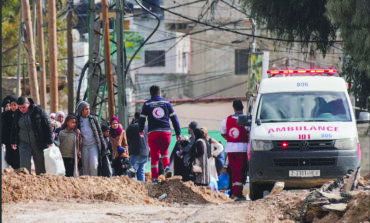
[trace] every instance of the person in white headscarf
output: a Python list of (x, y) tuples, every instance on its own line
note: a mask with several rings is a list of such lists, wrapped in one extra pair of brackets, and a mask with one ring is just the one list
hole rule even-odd
[(58, 146), (59, 144), (59, 132), (61, 131), (61, 127), (64, 122), (65, 118), (65, 113), (62, 111), (58, 111), (55, 115), (55, 121), (53, 122), (54, 126), (54, 141)]
[(65, 113), (62, 111), (58, 111), (55, 115), (55, 121), (59, 122), (61, 125), (64, 123), (65, 117)]

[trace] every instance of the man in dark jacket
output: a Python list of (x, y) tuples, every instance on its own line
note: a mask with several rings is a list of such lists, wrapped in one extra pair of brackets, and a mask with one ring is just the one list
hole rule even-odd
[(36, 173), (38, 175), (46, 172), (45, 169), (43, 150), (49, 147), (51, 147), (53, 142), (51, 126), (48, 116), (44, 110), (39, 106), (34, 104), (32, 100), (22, 96), (17, 99), (18, 109), (15, 113), (12, 125), (11, 138), (12, 147), (14, 148), (18, 145), (20, 156), (20, 167), (26, 167), (31, 173), (31, 156), (33, 157)]
[(151, 164), (152, 179), (153, 184), (158, 182), (158, 173), (159, 161), (160, 155), (162, 158), (162, 162), (165, 169), (165, 176), (169, 178), (172, 174), (170, 167), (169, 152), (168, 148), (170, 144), (171, 138), (171, 129), (169, 120), (170, 118), (175, 131), (177, 140), (181, 140), (180, 135), (181, 131), (177, 116), (170, 102), (167, 100), (161, 97), (161, 91), (159, 86), (154, 85), (150, 87), (150, 91), (151, 99), (145, 102), (142, 108), (139, 121), (139, 130), (142, 137), (144, 134), (143, 132), (146, 119), (148, 119), (148, 129), (149, 133), (148, 138), (148, 144), (150, 148)]
[(138, 123), (140, 115), (140, 113), (136, 111), (134, 118), (134, 122), (128, 127), (126, 131), (126, 135), (128, 142), (130, 159), (131, 165), (135, 170), (137, 174), (137, 179), (140, 181), (145, 181), (145, 169), (148, 158), (149, 151), (149, 147), (147, 143), (147, 134), (144, 134), (144, 137), (141, 137), (140, 135)]

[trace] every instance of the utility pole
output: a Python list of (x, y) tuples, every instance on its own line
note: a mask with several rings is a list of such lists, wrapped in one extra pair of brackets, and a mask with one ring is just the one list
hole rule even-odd
[(124, 7), (125, 0), (116, 0), (116, 24), (117, 46), (117, 67), (116, 71), (117, 79), (117, 86), (123, 86), (118, 88), (118, 116), (124, 128), (128, 128), (128, 117), (126, 93), (126, 77), (124, 76), (126, 67), (124, 57), (124, 49), (125, 45), (124, 38), (124, 28), (123, 24), (124, 18)]
[(101, 2), (102, 6), (102, 10), (103, 20), (102, 18), (104, 33), (104, 55), (105, 71), (107, 84), (108, 96), (108, 107), (109, 119), (110, 119), (114, 116), (115, 110), (114, 103), (114, 99), (113, 84), (114, 80), (112, 74), (111, 60), (110, 49), (109, 27), (108, 6), (107, 0), (102, 0)]
[(73, 0), (68, 0), (70, 1), (67, 1), (68, 6), (67, 25), (67, 58), (68, 62), (67, 73), (68, 93), (68, 111), (69, 113), (73, 113), (74, 109), (74, 84), (73, 80), (74, 74), (74, 66), (73, 49), (72, 28), (72, 16), (73, 4)]
[(33, 33), (31, 20), (29, 0), (22, 0), (22, 6), (23, 16), (24, 22), (26, 26), (26, 42), (25, 44), (28, 55), (28, 70), (29, 74), (30, 94), (31, 97), (37, 105), (40, 101), (39, 96), (38, 82), (36, 70), (36, 65), (34, 47)]
[(21, 96), (21, 92), (20, 87), (21, 89), (20, 72), (21, 56), (22, 50), (23, 32), (22, 11), (21, 9), (20, 14), (20, 22), (18, 36), (19, 36), (18, 41), (17, 58), (17, 80), (16, 91), (16, 95), (17, 97)]
[[(36, 0), (32, 0), (32, 19), (33, 31), (34, 31), (33, 35), (33, 39), (36, 40), (36, 29), (37, 31), (36, 22)], [(36, 46), (36, 43), (35, 44)]]
[(56, 1), (54, 0), (49, 0), (48, 3), (48, 28), (49, 50), (49, 62), (50, 84), (50, 111), (55, 113), (58, 109), (58, 81), (57, 58), (57, 53), (56, 30)]
[(90, 105), (92, 110), (93, 110), (94, 94), (92, 86), (92, 75), (94, 71), (94, 65), (96, 57), (95, 51), (95, 46), (98, 45), (96, 39), (97, 41), (95, 30), (96, 25), (95, 18), (96, 17), (95, 2), (94, 0), (90, 0), (89, 11), (88, 9), (89, 15), (89, 27), (88, 42), (89, 50), (88, 67), (88, 84), (89, 88), (87, 90), (87, 101)]
[(40, 80), (40, 104), (42, 108), (46, 109), (47, 105), (47, 101), (46, 99), (47, 95), (46, 84), (45, 60), (44, 38), (43, 27), (43, 19), (42, 4), (42, 0), (36, 0), (36, 5), (37, 23), (38, 43), (38, 47), (39, 61), (40, 59), (39, 66), (39, 70), (38, 72)]

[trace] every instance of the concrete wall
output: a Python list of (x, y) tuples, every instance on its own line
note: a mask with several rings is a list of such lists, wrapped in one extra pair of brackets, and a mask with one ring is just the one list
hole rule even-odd
[[(181, 38), (180, 37), (182, 34), (171, 31), (165, 30), (165, 23), (162, 19), (158, 31), (151, 37), (148, 43), (162, 40), (170, 38), (175, 38), (173, 39), (153, 44), (149, 44), (145, 46), (140, 54), (143, 57), (140, 59), (135, 59), (133, 63), (131, 68), (133, 69), (138, 68), (133, 72), (140, 74), (161, 74), (182, 73), (188, 70), (189, 61), (183, 61), (183, 53), (189, 54), (190, 50), (190, 41), (189, 37)], [(151, 18), (141, 18), (139, 17), (134, 19), (132, 30), (138, 32), (145, 38), (152, 32), (156, 24), (156, 20)], [(145, 67), (145, 50), (161, 50), (165, 51), (165, 66), (159, 67)], [(186, 59), (189, 60), (189, 57)]]
[(370, 130), (369, 132), (370, 125), (368, 124), (358, 124), (357, 126), (359, 137), (361, 148), (362, 155), (361, 166), (361, 175), (363, 176), (369, 173), (370, 173)]

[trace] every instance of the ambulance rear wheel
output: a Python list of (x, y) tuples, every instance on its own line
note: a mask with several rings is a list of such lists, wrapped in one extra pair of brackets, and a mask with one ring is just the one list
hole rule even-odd
[(255, 200), (263, 198), (263, 193), (265, 189), (265, 186), (263, 184), (251, 183), (250, 184), (250, 198), (251, 200)]

